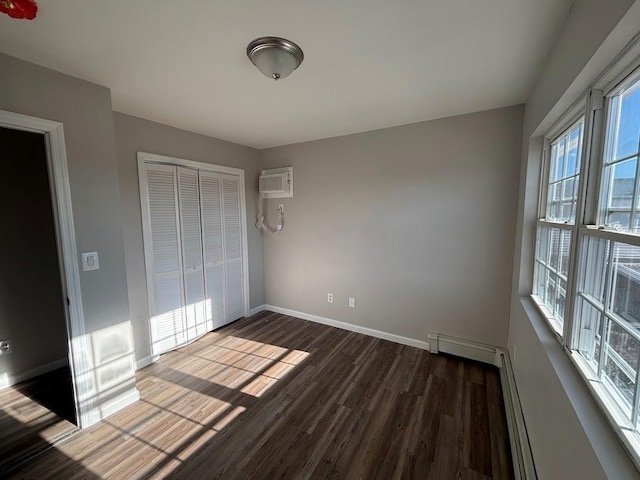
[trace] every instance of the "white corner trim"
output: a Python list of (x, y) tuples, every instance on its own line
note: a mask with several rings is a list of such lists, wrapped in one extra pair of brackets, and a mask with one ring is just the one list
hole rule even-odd
[(265, 310), (319, 323), (346, 330), (367, 335), (378, 338), (426, 350), (428, 350), (428, 342), (401, 336), (373, 329), (352, 324), (328, 318), (288, 309), (272, 305), (264, 304)]
[(150, 355), (148, 356), (143, 358), (139, 360), (136, 360), (136, 370), (139, 370), (153, 363), (159, 359), (161, 357), (158, 355)]
[(520, 480), (536, 480), (537, 476), (520, 401), (518, 394), (511, 362), (508, 351), (501, 348), (437, 333), (430, 333), (428, 336), (430, 352), (436, 354), (441, 352), (468, 359), (485, 363), (496, 366), (500, 371), (500, 377), (505, 406), (505, 411), (510, 440), (515, 479)]
[(267, 305), (264, 304), (260, 305), (251, 309), (248, 316), (252, 316), (257, 314), (261, 312), (266, 310), (266, 306)]
[(69, 362), (67, 358), (62, 358), (20, 373), (11, 375), (10, 374), (0, 375), (0, 389), (8, 388), (14, 385), (44, 374), (69, 365)]

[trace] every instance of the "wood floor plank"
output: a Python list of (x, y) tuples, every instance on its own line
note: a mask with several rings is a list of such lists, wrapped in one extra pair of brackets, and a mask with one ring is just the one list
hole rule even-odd
[(0, 391), (0, 478), (4, 472), (20, 462), (68, 436), (77, 430), (74, 420), (74, 405), (70, 371), (66, 366), (31, 379)]
[(136, 373), (141, 401), (80, 433), (14, 474), (15, 478), (116, 479), (168, 478), (173, 479), (398, 479), (513, 479), (504, 409), (498, 372), (492, 367), (444, 355), (433, 356), (426, 351), (266, 311), (250, 318), (242, 319), (162, 357), (158, 362)]

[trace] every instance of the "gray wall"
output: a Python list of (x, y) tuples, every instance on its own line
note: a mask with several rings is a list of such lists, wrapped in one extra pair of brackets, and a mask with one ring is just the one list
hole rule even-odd
[(123, 220), (123, 230), (131, 317), (133, 325), (137, 360), (150, 356), (149, 316), (142, 233), (142, 224), (136, 153), (141, 151), (208, 163), (240, 168), (245, 170), (249, 259), (250, 303), (252, 308), (264, 303), (263, 253), (261, 235), (255, 227), (258, 169), (257, 164), (258, 151), (246, 147), (115, 112), (114, 118)]
[(3, 232), (0, 236), (0, 339), (12, 339), (14, 354), (0, 356), (0, 371), (10, 376), (21, 374), (53, 362), (68, 360), (66, 321), (63, 300), (57, 251), (44, 135), (35, 133), (0, 128), (0, 158), (3, 164), (3, 174), (0, 178), (0, 216)]
[[(115, 153), (115, 142), (110, 93), (108, 89), (0, 53), (0, 68), (2, 83), (0, 90), (0, 109), (62, 122), (64, 126), (76, 239), (78, 252), (97, 251), (100, 257), (100, 270), (80, 273), (82, 299), (86, 333), (94, 342), (89, 344), (96, 348), (96, 356), (90, 360), (97, 373), (90, 373), (96, 394), (100, 393), (102, 372), (109, 369), (112, 360), (100, 344), (101, 333), (108, 332), (111, 339), (117, 339), (124, 345), (131, 343), (124, 251), (122, 238), (120, 201)], [(120, 378), (123, 393), (133, 386), (133, 371)], [(115, 388), (110, 388), (109, 400), (119, 394)], [(100, 400), (108, 401), (106, 394)]]
[[(424, 341), (428, 332), (439, 332), (497, 345), (506, 345), (509, 307), (523, 107), (516, 106), (494, 110), (260, 151), (260, 168), (294, 166), (294, 198), (268, 200), (268, 220), (274, 225), (277, 204), (285, 204), (286, 225), (282, 234), (264, 238), (266, 303)], [(349, 296), (356, 297), (356, 309), (348, 308)], [(327, 292), (334, 293), (334, 304), (327, 303)]]
[(539, 175), (542, 150), (542, 135), (587, 87), (594, 78), (616, 55), (637, 31), (640, 20), (639, 2), (634, 2), (635, 17), (624, 16), (633, 2), (629, 0), (606, 1), (598, 0), (582, 0), (574, 2), (556, 44), (551, 52), (526, 105), (523, 132), (522, 160), (509, 336), (509, 345), (514, 361), (515, 374), (539, 479), (565, 479), (638, 478), (638, 473), (590, 394), (572, 363), (530, 300)]

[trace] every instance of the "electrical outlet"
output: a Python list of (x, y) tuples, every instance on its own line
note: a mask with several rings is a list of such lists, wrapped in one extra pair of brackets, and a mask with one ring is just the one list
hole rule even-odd
[(327, 295), (327, 299), (328, 303), (333, 303), (334, 300), (333, 295), (332, 293), (328, 293)]
[(355, 298), (353, 297), (349, 297), (348, 302), (348, 304), (350, 308), (355, 308)]
[(6, 339), (8, 340), (4, 340), (0, 341), (0, 355), (5, 355), (9, 354), (13, 352), (12, 343), (10, 339)]

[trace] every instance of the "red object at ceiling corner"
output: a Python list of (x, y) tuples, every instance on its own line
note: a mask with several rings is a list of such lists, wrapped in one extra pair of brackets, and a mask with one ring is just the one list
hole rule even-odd
[(35, 18), (37, 13), (38, 7), (34, 0), (0, 0), (0, 12), (4, 13), (13, 18), (20, 19), (26, 19), (31, 20)]

